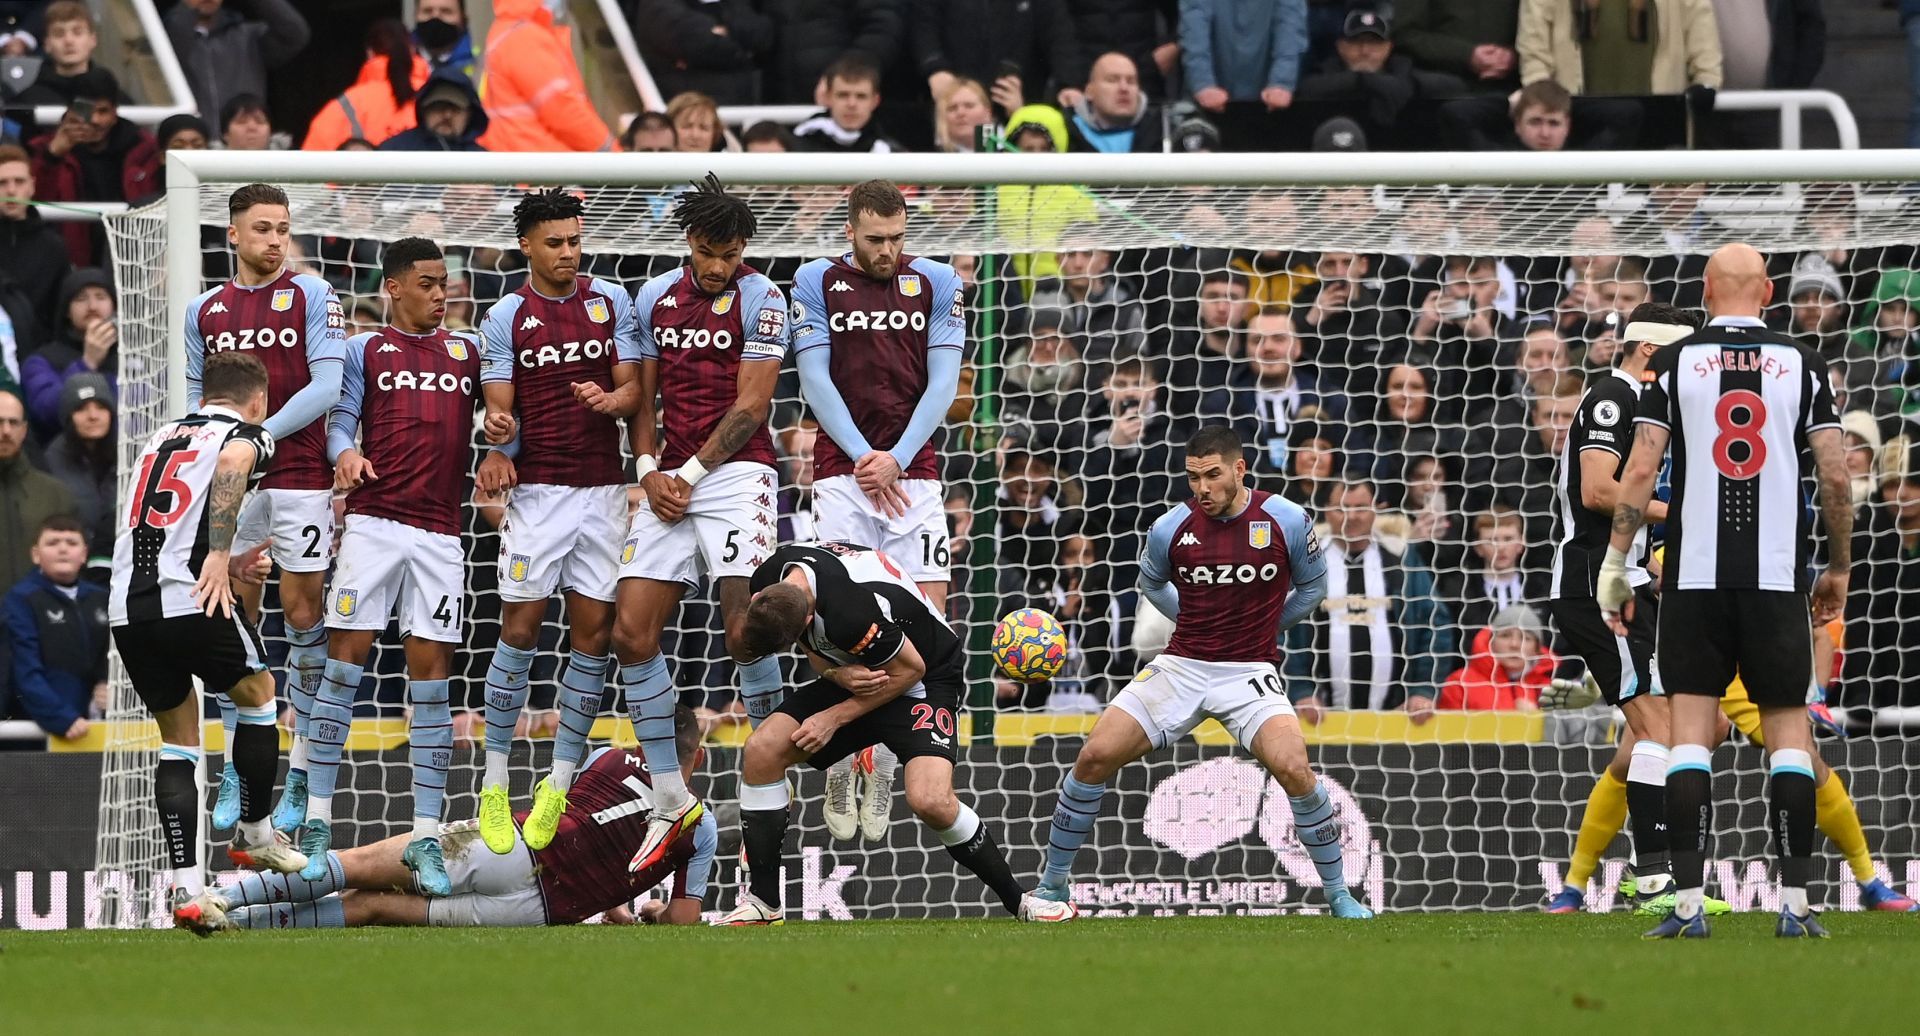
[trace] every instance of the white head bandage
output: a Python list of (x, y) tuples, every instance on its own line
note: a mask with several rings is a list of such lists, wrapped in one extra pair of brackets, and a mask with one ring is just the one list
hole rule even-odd
[(1697, 329), (1688, 325), (1646, 321), (1636, 321), (1628, 323), (1622, 336), (1622, 341), (1635, 344), (1650, 343), (1659, 346), (1665, 346), (1694, 333)]

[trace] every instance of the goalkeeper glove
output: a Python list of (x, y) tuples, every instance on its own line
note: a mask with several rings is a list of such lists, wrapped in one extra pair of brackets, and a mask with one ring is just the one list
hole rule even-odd
[(1557, 678), (1551, 681), (1547, 689), (1541, 692), (1538, 703), (1543, 710), (1575, 710), (1587, 708), (1600, 698), (1600, 691), (1589, 673), (1581, 681)]
[(1610, 545), (1599, 572), (1596, 593), (1597, 599), (1602, 612), (1611, 615), (1622, 615), (1624, 607), (1632, 596), (1632, 588), (1629, 583), (1626, 568), (1626, 554), (1622, 551)]

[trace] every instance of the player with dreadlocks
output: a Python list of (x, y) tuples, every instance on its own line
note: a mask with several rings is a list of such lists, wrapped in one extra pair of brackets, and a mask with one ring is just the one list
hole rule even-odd
[(489, 440), (496, 446), (481, 463), (476, 480), (482, 493), (508, 492), (497, 574), (503, 616), (499, 638), (485, 681), (485, 766), (479, 814), (481, 839), (497, 855), (515, 851), (516, 832), (508, 785), (509, 748), (530, 693), (529, 674), (550, 597), (564, 591), (570, 651), (559, 680), (560, 726), (556, 734), (551, 773), (536, 786), (532, 812), (523, 814), (521, 836), (529, 848), (543, 851), (554, 837), (606, 683), (620, 540), (626, 523), (626, 472), (620, 449), (619, 398), (636, 392), (641, 361), (630, 296), (615, 283), (581, 274), (583, 202), (562, 189), (529, 192), (513, 210), (518, 243), (529, 262), (529, 282), (494, 305), (483, 320), (483, 383)]
[(633, 870), (647, 869), (699, 820), (704, 809), (688, 790), (676, 762), (673, 718), (677, 696), (659, 638), (686, 589), (706, 577), (716, 587), (728, 651), (740, 670), (741, 694), (755, 722), (776, 706), (782, 677), (775, 657), (758, 657), (743, 646), (750, 576), (776, 547), (776, 456), (767, 425), (775, 386), (789, 342), (787, 299), (767, 277), (741, 262), (757, 224), (751, 208), (710, 175), (676, 200), (674, 220), (684, 232), (690, 256), (685, 266), (649, 280), (635, 295), (634, 308), (640, 359), (637, 391), (613, 402), (609, 411), (631, 415), (632, 444), (643, 494), (623, 544), (613, 640), (620, 683), (652, 780), (654, 806), (648, 835), (631, 862)]

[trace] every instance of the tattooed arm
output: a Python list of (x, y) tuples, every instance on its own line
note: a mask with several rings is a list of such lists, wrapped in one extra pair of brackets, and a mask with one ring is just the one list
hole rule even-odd
[(702, 469), (709, 470), (727, 461), (760, 429), (766, 427), (781, 364), (762, 360), (743, 360), (739, 365), (736, 400), (695, 456)]
[(1823, 624), (1837, 618), (1845, 608), (1851, 562), (1854, 507), (1850, 492), (1850, 481), (1845, 462), (1845, 450), (1842, 434), (1837, 428), (1827, 427), (1809, 433), (1809, 443), (1815, 459), (1820, 489), (1820, 505), (1828, 549), (1828, 566), (1815, 583), (1811, 603), (1817, 622)]
[(1665, 455), (1670, 436), (1669, 429), (1656, 424), (1642, 422), (1637, 424), (1634, 442), (1629, 458), (1618, 485), (1610, 545), (1623, 553), (1631, 546), (1633, 539), (1645, 522), (1655, 482)]
[(234, 597), (229, 564), (240, 509), (247, 492), (250, 477), (260, 457), (256, 447), (248, 441), (236, 439), (228, 442), (221, 451), (206, 503), (208, 547), (193, 593), (194, 599), (205, 615), (227, 617), (233, 614)]

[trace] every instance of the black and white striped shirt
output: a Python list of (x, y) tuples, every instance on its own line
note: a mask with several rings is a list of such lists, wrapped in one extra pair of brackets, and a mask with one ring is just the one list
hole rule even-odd
[(274, 440), (262, 427), (244, 422), (237, 412), (218, 406), (209, 406), (163, 427), (150, 438), (136, 466), (114, 552), (109, 603), (110, 622), (114, 626), (191, 614), (199, 609), (191, 595), (208, 550), (209, 496), (221, 453), (228, 442), (238, 440), (253, 445), (256, 457), (251, 478), (257, 480), (267, 467), (274, 453)]
[(1667, 519), (1665, 589), (1735, 589), (1807, 592), (1811, 587), (1812, 515), (1806, 484), (1815, 472), (1807, 438), (1814, 430), (1840, 428), (1824, 359), (1792, 338), (1771, 331), (1755, 318), (1723, 317), (1657, 353), (1649, 366), (1654, 378), (1643, 393), (1637, 421), (1666, 427), (1671, 433), (1672, 492)]
[[(1571, 424), (1559, 462), (1556, 490), (1556, 520), (1558, 543), (1553, 562), (1551, 599), (1595, 597), (1598, 572), (1608, 548), (1612, 521), (1612, 513), (1592, 510), (1583, 503), (1584, 481), (1580, 458), (1589, 450), (1601, 450), (1615, 457), (1614, 478), (1619, 478), (1632, 443), (1635, 418), (1640, 406), (1641, 386), (1634, 378), (1616, 367), (1588, 389)], [(1641, 528), (1628, 551), (1627, 567), (1630, 585), (1638, 588), (1652, 579), (1646, 569), (1647, 529)]]

